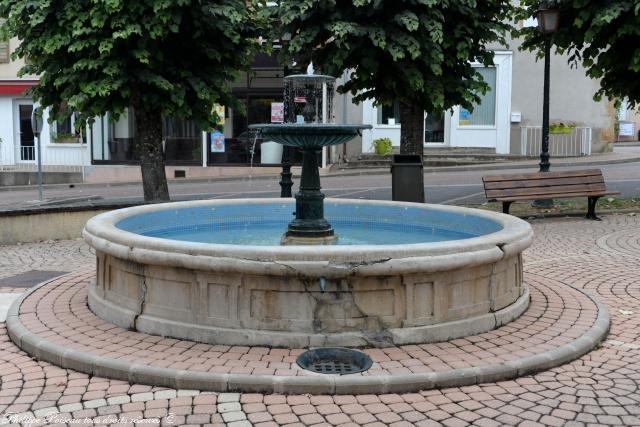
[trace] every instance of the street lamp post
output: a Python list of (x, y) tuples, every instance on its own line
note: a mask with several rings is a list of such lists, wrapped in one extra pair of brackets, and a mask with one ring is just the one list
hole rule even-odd
[[(544, 78), (543, 101), (542, 138), (539, 168), (539, 172), (549, 172), (550, 166), (549, 157), (549, 115), (550, 93), (550, 64), (552, 40), (553, 34), (558, 31), (559, 19), (559, 10), (553, 7), (541, 6), (537, 13), (538, 26), (544, 38)], [(553, 200), (535, 200), (534, 205), (541, 207), (548, 207), (553, 205)]]

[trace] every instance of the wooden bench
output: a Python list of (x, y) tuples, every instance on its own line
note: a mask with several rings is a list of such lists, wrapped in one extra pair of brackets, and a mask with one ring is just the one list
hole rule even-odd
[(515, 201), (584, 197), (588, 197), (588, 210), (586, 218), (594, 220), (600, 220), (595, 213), (596, 203), (600, 197), (608, 195), (616, 195), (620, 193), (607, 191), (603, 176), (600, 169), (583, 170), (562, 172), (542, 172), (503, 175), (484, 176), (483, 181), (486, 198), (491, 202), (503, 202), (503, 213), (509, 213), (510, 205)]

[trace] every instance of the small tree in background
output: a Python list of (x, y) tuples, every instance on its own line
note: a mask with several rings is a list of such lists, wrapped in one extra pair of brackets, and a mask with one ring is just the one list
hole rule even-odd
[(283, 48), (283, 59), (296, 58), (300, 61), (313, 61), (325, 74), (338, 75), (346, 69), (351, 70), (350, 80), (340, 88), (340, 92), (351, 92), (356, 102), (374, 97), (379, 105), (399, 102), (401, 121), (401, 153), (422, 154), (424, 117), (424, 111), (439, 116), (456, 105), (472, 110), (474, 104), (480, 101), (479, 95), (489, 88), (473, 67), (473, 62), (489, 66), (493, 64), (493, 54), (486, 44), (503, 41), (503, 35), (510, 27), (508, 21), (512, 9), (510, 0), (460, 0), (454, 1), (410, 0), (281, 0), (274, 12), (277, 16), (276, 37), (289, 33), (291, 39)]
[(88, 1), (0, 0), (0, 16), (6, 20), (3, 30), (5, 37), (17, 37), (21, 42), (13, 58), (28, 58), (27, 64), (20, 71), (19, 75), (38, 75), (40, 80), (30, 94), (45, 107), (51, 107), (53, 118), (62, 115), (64, 109), (78, 112), (81, 123), (91, 122), (95, 117), (110, 112), (114, 121), (128, 107), (133, 107), (135, 115), (135, 140), (140, 159), (145, 201), (169, 200), (162, 143), (162, 117), (169, 115), (197, 121), (206, 129), (216, 125), (217, 117), (212, 111), (213, 104), (236, 105), (228, 84), (236, 78), (238, 70), (248, 68), (257, 47), (260, 28), (256, 6), (259, 0), (94, 0)]
[[(640, 27), (640, 0), (567, 0), (555, 1), (523, 0), (519, 18), (524, 19), (535, 16), (536, 11), (542, 6), (554, 6), (560, 10), (560, 24), (558, 32), (554, 34), (553, 43), (561, 53), (568, 52), (570, 63), (576, 64), (580, 63), (586, 70), (587, 76), (599, 80), (601, 88), (595, 95), (595, 100), (600, 100), (604, 95), (610, 99), (628, 99), (631, 106), (637, 107), (640, 103), (640, 35), (637, 31)], [(526, 39), (521, 48), (541, 52), (543, 47), (542, 36), (536, 28), (530, 27), (518, 31)]]

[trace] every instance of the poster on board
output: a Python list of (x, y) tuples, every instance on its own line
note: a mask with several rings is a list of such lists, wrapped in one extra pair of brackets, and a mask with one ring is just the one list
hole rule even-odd
[(626, 136), (628, 137), (635, 136), (635, 123), (631, 122), (620, 121), (619, 126), (619, 136)]
[(459, 125), (463, 126), (466, 125), (470, 125), (471, 112), (461, 107), (459, 113)]
[(225, 153), (225, 139), (224, 134), (218, 131), (210, 132), (211, 149), (211, 153)]
[(284, 103), (282, 102), (272, 102), (271, 105), (271, 123), (283, 123), (284, 121)]

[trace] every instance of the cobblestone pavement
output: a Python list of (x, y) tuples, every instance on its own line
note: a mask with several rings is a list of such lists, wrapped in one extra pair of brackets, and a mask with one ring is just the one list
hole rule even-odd
[[(95, 276), (94, 271), (70, 274), (55, 280), (31, 293), (21, 305), (19, 318), (24, 327), (42, 339), (55, 343), (66, 349), (74, 349), (95, 355), (154, 367), (210, 373), (279, 376), (318, 376), (318, 374), (302, 369), (296, 364), (296, 358), (306, 350), (257, 347), (199, 344), (192, 341), (164, 338), (126, 330), (104, 321), (93, 314), (87, 306), (87, 285)], [(450, 372), (455, 369), (478, 368), (492, 364), (530, 357), (569, 343), (584, 334), (594, 325), (598, 312), (596, 304), (587, 296), (575, 289), (547, 279), (543, 280), (532, 274), (527, 277), (532, 298), (528, 310), (520, 317), (507, 325), (490, 332), (446, 342), (364, 349), (374, 362), (368, 371), (351, 376), (395, 376), (427, 372)], [(127, 346), (112, 346), (126, 341)]]
[[(63, 241), (50, 241), (38, 243), (27, 243), (16, 245), (0, 245), (0, 279), (2, 279), (32, 270), (74, 271), (81, 268), (85, 268), (95, 265), (95, 257), (91, 248), (80, 239)], [(0, 287), (0, 292), (7, 292), (7, 288)]]
[[(523, 426), (548, 425), (640, 425), (640, 218), (633, 216), (606, 216), (601, 223), (577, 219), (534, 220), (536, 235), (534, 246), (526, 253), (525, 264), (527, 281), (545, 277), (551, 282), (570, 284), (596, 294), (608, 306), (612, 322), (610, 335), (602, 346), (577, 360), (547, 371), (509, 381), (405, 394), (321, 396), (300, 395), (294, 396), (224, 393), (220, 394), (188, 390), (174, 390), (133, 384), (85, 375), (33, 360), (9, 341), (4, 323), (0, 323), (0, 423), (17, 421), (6, 415), (20, 412), (31, 425), (44, 424), (78, 425), (82, 423), (111, 424), (143, 418), (160, 420), (165, 425), (207, 424), (237, 426), (315, 425), (422, 426), (434, 425)], [(32, 269), (43, 268), (68, 271), (91, 266), (94, 262), (88, 249), (79, 241), (0, 247), (0, 273), (5, 277)], [(580, 317), (581, 308), (574, 308), (576, 316)]]

